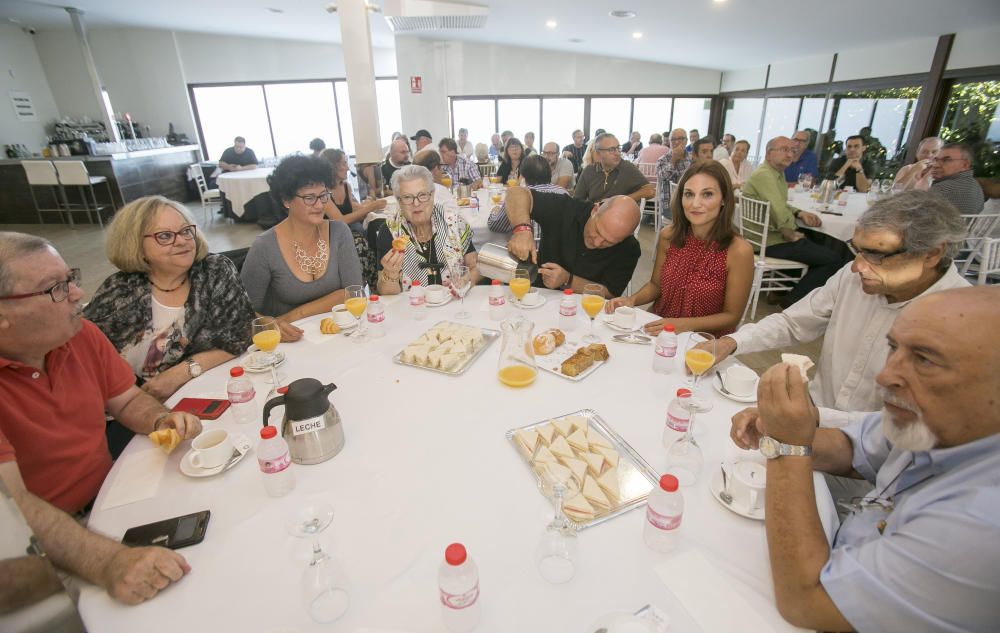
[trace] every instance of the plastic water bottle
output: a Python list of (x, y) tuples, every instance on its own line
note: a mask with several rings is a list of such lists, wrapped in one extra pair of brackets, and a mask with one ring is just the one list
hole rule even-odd
[(491, 319), (499, 321), (505, 319), (507, 314), (506, 295), (503, 284), (500, 280), (494, 279), (491, 284), (489, 294), (489, 314)]
[(280, 497), (291, 491), (295, 486), (295, 479), (291, 467), (291, 462), (288, 444), (282, 437), (278, 436), (276, 426), (264, 426), (260, 432), (261, 441), (257, 447), (257, 457), (265, 488), (268, 494), (273, 497)]
[(237, 423), (246, 423), (255, 421), (257, 417), (257, 409), (254, 403), (255, 395), (254, 384), (245, 376), (243, 367), (232, 367), (230, 371), (230, 378), (227, 384), (227, 392), (231, 410)]
[(665, 426), (662, 438), (663, 445), (668, 448), (677, 438), (679, 434), (686, 433), (689, 426), (691, 414), (689, 408), (689, 404), (693, 393), (688, 389), (682, 388), (677, 390), (675, 398), (671, 400), (668, 406), (666, 415)]
[(440, 567), (438, 576), (440, 599), (442, 607), (442, 618), (446, 629), (454, 633), (466, 633), (474, 630), (480, 618), (478, 569), (474, 561), (468, 557), (466, 549), (461, 543), (453, 543), (446, 548), (444, 561)]
[(563, 291), (563, 296), (560, 302), (559, 309), (559, 329), (565, 332), (572, 331), (577, 326), (577, 302), (574, 297), (573, 290), (568, 288)]
[(643, 537), (648, 547), (659, 552), (668, 552), (675, 546), (684, 508), (684, 499), (678, 488), (679, 484), (677, 478), (669, 474), (665, 474), (660, 477), (659, 486), (654, 488), (650, 493), (647, 504), (646, 521), (644, 528)]
[(655, 343), (653, 361), (652, 365), (654, 372), (665, 374), (669, 374), (674, 370), (675, 358), (677, 352), (678, 342), (674, 326), (668, 323), (657, 337)]
[(421, 284), (419, 280), (414, 280), (409, 291), (409, 303), (411, 307), (411, 312), (413, 320), (423, 320), (426, 316), (426, 289)]
[(374, 294), (369, 297), (369, 301), (367, 310), (368, 328), (368, 336), (373, 339), (385, 336), (385, 314), (379, 295)]

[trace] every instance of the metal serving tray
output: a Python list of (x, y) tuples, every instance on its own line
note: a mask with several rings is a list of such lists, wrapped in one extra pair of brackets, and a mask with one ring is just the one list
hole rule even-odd
[[(527, 467), (537, 486), (541, 478), (534, 468), (533, 459), (543, 443), (540, 439), (530, 459), (515, 438), (515, 432), (524, 429), (534, 429), (555, 419), (575, 416), (586, 419), (589, 426), (597, 430), (612, 446), (619, 454), (618, 475), (621, 498), (609, 510), (596, 514), (592, 520), (580, 522), (567, 515), (568, 520), (579, 530), (583, 530), (606, 521), (644, 504), (650, 492), (658, 480), (658, 475), (642, 457), (592, 409), (584, 409), (506, 431), (505, 436)], [(605, 463), (602, 472), (606, 472), (609, 466)], [(543, 492), (542, 494), (551, 500), (551, 496)], [(574, 448), (574, 453), (579, 455), (580, 451)], [(567, 500), (572, 495), (567, 494)]]
[[(486, 328), (478, 328), (482, 333), (484, 341), (482, 346), (480, 347), (462, 363), (459, 367), (454, 370), (449, 371), (406, 362), (402, 361), (402, 350), (393, 357), (393, 361), (397, 364), (421, 369), (445, 375), (452, 376), (462, 375), (483, 353), (501, 334), (500, 331)], [(457, 326), (476, 327), (464, 324), (447, 321), (440, 321), (429, 328), (425, 332), (442, 325), (452, 325)]]

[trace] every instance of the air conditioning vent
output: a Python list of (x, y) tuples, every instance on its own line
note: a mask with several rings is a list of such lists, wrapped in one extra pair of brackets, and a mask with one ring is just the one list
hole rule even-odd
[(486, 16), (420, 16), (416, 17), (386, 16), (387, 21), (394, 32), (449, 29), (475, 29), (484, 28), (486, 23)]

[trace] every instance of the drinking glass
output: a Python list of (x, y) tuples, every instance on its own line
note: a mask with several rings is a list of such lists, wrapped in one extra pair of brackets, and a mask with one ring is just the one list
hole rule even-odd
[(667, 452), (667, 470), (676, 476), (680, 485), (687, 486), (696, 483), (704, 463), (703, 451), (693, 436), (693, 430), (697, 413), (700, 409), (687, 403), (691, 414), (686, 432), (671, 444)]
[(699, 382), (701, 378), (715, 363), (716, 355), (716, 339), (712, 334), (701, 332), (691, 332), (687, 340), (684, 357), (686, 366), (691, 375), (690, 380), (692, 395), (690, 399), (690, 407), (692, 411), (707, 411), (711, 409), (711, 404), (699, 388)]
[(585, 343), (600, 343), (601, 339), (596, 335), (594, 323), (597, 315), (602, 311), (605, 303), (605, 299), (603, 295), (603, 287), (598, 284), (588, 284), (584, 286), (580, 304), (591, 320), (591, 324), (590, 333), (581, 340)]
[(547, 486), (551, 489), (555, 511), (552, 521), (548, 524), (536, 550), (535, 560), (540, 573), (544, 579), (553, 584), (562, 584), (571, 580), (575, 574), (576, 564), (578, 557), (578, 543), (576, 531), (563, 512), (563, 503), (567, 490), (567, 482), (557, 480), (550, 470), (546, 469), (542, 472), (539, 484), (543, 489)]
[(310, 617), (317, 622), (328, 623), (338, 619), (348, 610), (350, 599), (339, 566), (334, 558), (322, 550), (318, 535), (331, 524), (334, 512), (330, 504), (322, 502), (308, 505), (298, 510), (288, 523), (288, 530), (294, 536), (301, 538), (312, 538), (312, 557), (302, 577), (302, 594)]
[(893, 180), (888, 178), (882, 180), (881, 185), (881, 191), (883, 196), (887, 196), (892, 192), (893, 184)]
[(252, 321), (252, 339), (254, 344), (264, 355), (264, 362), (270, 366), (273, 389), (276, 390), (280, 385), (279, 377), (276, 368), (278, 358), (275, 351), (281, 341), (281, 335), (279, 327), (275, 319), (271, 317), (258, 317)]
[(460, 307), (460, 311), (454, 316), (458, 319), (462, 320), (470, 318), (470, 313), (464, 309), (464, 298), (466, 294), (471, 287), (472, 282), (470, 269), (464, 265), (456, 265), (451, 268), (451, 275), (450, 279), (452, 287), (458, 293), (461, 302)]
[(450, 190), (452, 186), (453, 182), (451, 177), (447, 175), (443, 175), (441, 179), (441, 184)]
[(367, 340), (367, 332), (363, 324), (363, 319), (367, 306), (368, 300), (366, 295), (364, 286), (360, 285), (351, 285), (346, 288), (345, 303), (346, 308), (357, 320), (357, 330), (350, 335), (354, 343), (360, 343)]
[(530, 288), (530, 279), (528, 270), (521, 268), (515, 269), (514, 277), (510, 280), (509, 285), (510, 289), (516, 300), (516, 304), (519, 308), (522, 307), (520, 301)]

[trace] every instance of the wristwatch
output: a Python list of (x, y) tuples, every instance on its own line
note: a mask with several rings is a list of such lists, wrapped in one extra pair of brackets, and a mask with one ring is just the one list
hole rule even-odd
[(812, 452), (812, 447), (784, 444), (769, 436), (762, 436), (759, 442), (759, 451), (768, 459), (775, 459), (782, 456), (810, 456)]
[(202, 374), (203, 370), (201, 366), (198, 362), (193, 359), (188, 359), (187, 362), (189, 373), (192, 378), (197, 378)]

